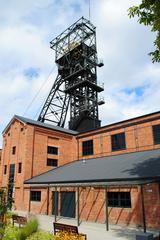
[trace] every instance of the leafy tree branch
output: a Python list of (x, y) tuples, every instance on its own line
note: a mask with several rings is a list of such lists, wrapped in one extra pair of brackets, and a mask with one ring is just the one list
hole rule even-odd
[(149, 54), (152, 58), (152, 62), (160, 62), (160, 0), (142, 0), (142, 2), (141, 4), (137, 6), (133, 6), (128, 9), (128, 14), (130, 18), (132, 18), (136, 16), (138, 17), (138, 22), (146, 26), (151, 26), (151, 31), (156, 33), (156, 38), (154, 42), (155, 51), (154, 49), (154, 51), (149, 53)]

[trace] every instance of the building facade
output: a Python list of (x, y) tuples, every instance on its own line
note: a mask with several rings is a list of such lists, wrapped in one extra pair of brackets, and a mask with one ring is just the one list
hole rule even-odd
[[(38, 122), (18, 116), (14, 116), (3, 132), (3, 146), (1, 163), (0, 168), (0, 181), (1, 187), (8, 188), (9, 196), (14, 198), (13, 209), (42, 214), (54, 215), (55, 211), (55, 199), (57, 199), (57, 215), (65, 217), (76, 218), (77, 212), (77, 194), (76, 187), (58, 187), (55, 191), (55, 187), (39, 186), (32, 186), (24, 184), (24, 181), (51, 170), (63, 166), (76, 160), (81, 160), (85, 161), (97, 158), (97, 162), (100, 157), (119, 156), (126, 154), (130, 155), (135, 152), (140, 152), (160, 149), (160, 112), (154, 113), (112, 124), (93, 130), (82, 133)], [(135, 185), (129, 186), (110, 186), (107, 190), (108, 207), (109, 223), (116, 224), (122, 224), (142, 226), (141, 198), (139, 185)], [(79, 189), (80, 199), (79, 206), (80, 220), (84, 221), (105, 222), (105, 199), (106, 189), (97, 186), (93, 187), (82, 187)], [(146, 223), (148, 227), (160, 227), (160, 187), (159, 183), (154, 183), (144, 186), (144, 194), (146, 214)]]

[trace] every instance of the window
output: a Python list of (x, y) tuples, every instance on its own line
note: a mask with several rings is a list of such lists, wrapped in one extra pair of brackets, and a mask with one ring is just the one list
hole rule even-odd
[(82, 142), (82, 154), (83, 156), (88, 155), (93, 155), (93, 140), (90, 140)]
[(124, 133), (114, 134), (116, 135), (111, 135), (111, 141), (112, 147), (112, 151), (121, 150), (122, 150), (126, 149), (125, 138), (125, 133), (123, 132)]
[(58, 148), (57, 147), (49, 146), (48, 147), (48, 152), (47, 150), (48, 154), (53, 154), (58, 155)]
[(22, 163), (20, 161), (18, 164), (18, 173), (21, 173), (22, 171)]
[(30, 200), (33, 201), (41, 201), (41, 191), (31, 191), (30, 194)]
[(158, 125), (156, 125), (152, 126), (153, 134), (153, 138), (154, 144), (160, 144), (160, 124)]
[(131, 208), (131, 201), (130, 192), (108, 192), (107, 195), (108, 203), (108, 207), (112, 207), (127, 208)]
[(7, 165), (4, 165), (4, 173), (6, 176), (7, 170)]
[(16, 153), (16, 146), (13, 146), (12, 149), (12, 154), (15, 155)]
[(53, 159), (47, 158), (47, 166), (54, 166), (54, 167), (58, 166), (58, 160), (57, 159)]

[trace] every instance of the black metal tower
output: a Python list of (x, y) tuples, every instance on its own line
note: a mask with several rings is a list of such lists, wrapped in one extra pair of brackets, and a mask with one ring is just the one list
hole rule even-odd
[(62, 33), (50, 42), (51, 48), (55, 50), (55, 59), (58, 69), (58, 74), (50, 92), (39, 116), (37, 121), (49, 121), (53, 122), (59, 126), (64, 127), (65, 122), (68, 109), (70, 108), (70, 115), (69, 128), (74, 130), (81, 131), (91, 130), (100, 126), (100, 121), (98, 115), (98, 105), (104, 104), (104, 101), (98, 101), (98, 93), (104, 91), (103, 87), (97, 84), (97, 66), (102, 68), (103, 63), (98, 61), (96, 45), (96, 28), (91, 22), (82, 17)]

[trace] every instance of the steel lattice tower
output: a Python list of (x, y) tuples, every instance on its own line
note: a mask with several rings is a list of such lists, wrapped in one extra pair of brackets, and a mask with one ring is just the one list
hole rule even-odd
[(58, 74), (50, 92), (38, 118), (38, 121), (50, 121), (59, 126), (64, 127), (65, 122), (68, 109), (70, 109), (70, 115), (69, 128), (74, 130), (81, 131), (91, 130), (100, 126), (100, 122), (98, 114), (98, 105), (103, 104), (103, 101), (98, 101), (98, 93), (104, 90), (102, 86), (98, 86), (97, 81), (97, 66), (102, 67), (103, 63), (98, 61), (96, 43), (96, 28), (91, 22), (82, 17), (76, 22), (54, 39), (50, 43), (51, 48), (55, 51), (55, 59), (58, 69)]

